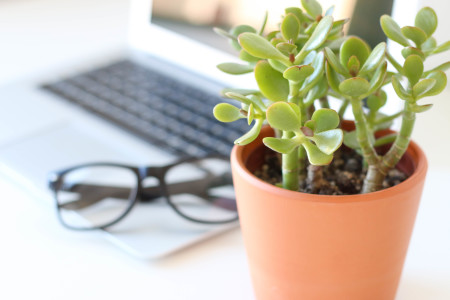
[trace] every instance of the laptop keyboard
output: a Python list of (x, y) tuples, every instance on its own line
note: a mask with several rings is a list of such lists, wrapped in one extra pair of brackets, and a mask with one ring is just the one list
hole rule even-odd
[(210, 94), (160, 73), (129, 61), (125, 60), (53, 83), (44, 85), (44, 89), (109, 121), (146, 141), (158, 146), (177, 155), (200, 156), (211, 154), (229, 155), (234, 141), (249, 129), (245, 119), (225, 124), (216, 120), (212, 114), (213, 108), (216, 104), (225, 101), (217, 95)]

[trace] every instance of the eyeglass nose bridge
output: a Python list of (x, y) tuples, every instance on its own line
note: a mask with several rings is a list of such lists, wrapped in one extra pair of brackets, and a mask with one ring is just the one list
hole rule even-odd
[(164, 167), (140, 167), (138, 170), (140, 180), (142, 180), (146, 178), (153, 177), (160, 179), (163, 178), (166, 168)]

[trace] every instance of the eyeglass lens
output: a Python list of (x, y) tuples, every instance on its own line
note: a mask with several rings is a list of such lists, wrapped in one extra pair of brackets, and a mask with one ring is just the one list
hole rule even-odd
[(135, 196), (138, 178), (134, 172), (126, 168), (107, 166), (90, 166), (75, 169), (64, 175), (60, 186), (56, 193), (56, 197), (58, 204), (60, 217), (63, 223), (72, 228), (89, 228), (105, 226), (115, 221), (123, 215), (130, 206)]
[(170, 201), (178, 212), (188, 218), (203, 222), (225, 222), (233, 220), (237, 218), (237, 209), (231, 177), (229, 162), (222, 159), (210, 158), (206, 158), (195, 161), (179, 164), (169, 169), (165, 177)]

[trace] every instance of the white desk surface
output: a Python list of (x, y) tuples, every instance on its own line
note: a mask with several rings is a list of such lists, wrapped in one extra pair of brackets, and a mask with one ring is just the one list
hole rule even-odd
[[(1, 203), (0, 216), (1, 239), (0, 254), (0, 299), (214, 299), (254, 299), (240, 229), (235, 230), (193, 246), (169, 257), (155, 261), (142, 261), (129, 256), (95, 233), (79, 233), (66, 230), (58, 224), (53, 208), (38, 200), (28, 191), (8, 180), (7, 175), (0, 176)], [(109, 49), (124, 47), (126, 39), (127, 7), (129, 0), (63, 0), (1, 0), (0, 5), (0, 85), (50, 68), (74, 58), (78, 58)], [(418, 125), (430, 123), (430, 127), (441, 126), (436, 130), (417, 129), (414, 137), (427, 151), (430, 163), (428, 178), (398, 294), (397, 300), (450, 300), (450, 198), (448, 188), (450, 181), (450, 156), (448, 156), (450, 120), (443, 111), (450, 112), (449, 91), (446, 95), (437, 99), (434, 111), (419, 117)], [(437, 132), (447, 138), (443, 141), (436, 142)]]

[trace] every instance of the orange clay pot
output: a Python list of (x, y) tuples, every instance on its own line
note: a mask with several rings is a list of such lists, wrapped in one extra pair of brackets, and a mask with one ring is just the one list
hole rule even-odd
[(231, 160), (234, 184), (237, 197), (241, 226), (256, 298), (262, 300), (391, 300), (395, 297), (423, 188), (427, 167), (427, 162), (423, 151), (412, 141), (403, 160), (399, 165), (412, 175), (402, 183), (394, 187), (373, 193), (344, 196), (315, 195), (285, 190), (267, 183), (255, 177), (252, 173), (262, 162), (264, 149), (261, 138), (274, 135), (271, 127), (264, 127), (258, 140), (246, 146), (235, 146), (231, 155)]

